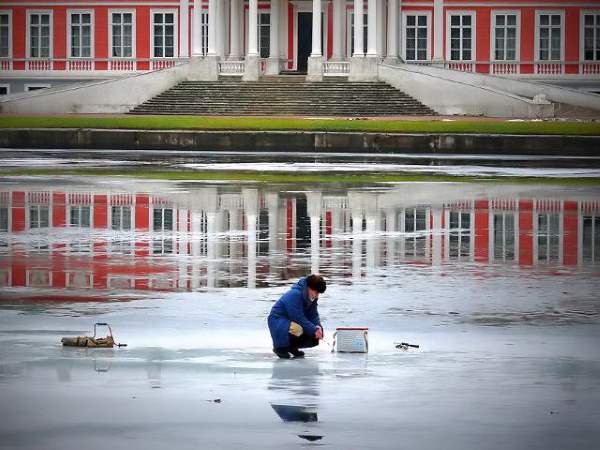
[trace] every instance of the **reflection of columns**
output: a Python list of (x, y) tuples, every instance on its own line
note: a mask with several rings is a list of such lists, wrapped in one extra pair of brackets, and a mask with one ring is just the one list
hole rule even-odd
[(230, 50), (229, 59), (234, 60), (240, 59), (241, 55), (241, 47), (240, 30), (241, 26), (240, 20), (241, 14), (241, 7), (240, 9), (241, 0), (231, 0), (230, 7)]
[(386, 219), (386, 265), (389, 267), (393, 266), (395, 262), (396, 244), (396, 236), (392, 236), (391, 234), (396, 232), (397, 228), (397, 217), (394, 209), (388, 209), (385, 211)]
[(433, 222), (433, 226), (431, 231), (432, 235), (432, 266), (437, 266), (441, 265), (442, 259), (442, 228), (441, 224), (442, 220), (442, 208), (438, 206), (433, 206), (431, 211)]
[(320, 216), (310, 216), (311, 228), (311, 273), (319, 273), (319, 264), (320, 242)]
[(398, 4), (398, 0), (388, 0), (388, 5), (387, 28), (388, 32), (387, 37), (387, 54), (386, 59), (389, 62), (395, 62), (398, 58), (398, 15), (399, 11)]
[(180, 23), (179, 36), (179, 41), (180, 45), (179, 54), (181, 58), (185, 58), (189, 57), (189, 49), (188, 45), (189, 41), (188, 35), (189, 27), (189, 0), (180, 0), (179, 7), (180, 14), (179, 19)]
[(344, 22), (345, 6), (345, 0), (333, 0), (333, 47), (332, 60), (338, 61), (343, 59), (343, 38), (345, 34), (343, 28), (345, 21)]
[(188, 276), (187, 272), (188, 268), (188, 259), (180, 256), (186, 256), (188, 253), (188, 241), (189, 235), (187, 226), (188, 218), (188, 209), (180, 209), (178, 212), (179, 216), (178, 227), (178, 238), (177, 240), (179, 249), (178, 253), (179, 257), (179, 265), (178, 288), (185, 288), (187, 284), (187, 280)]
[(258, 204), (258, 191), (255, 189), (244, 189), (242, 192), (246, 216), (247, 232), (247, 243), (248, 281), (247, 285), (250, 289), (256, 287), (256, 252)]
[(201, 255), (201, 230), (202, 212), (192, 212), (191, 219), (192, 241), (191, 250), (193, 258), (192, 260), (191, 275), (191, 289), (197, 289), (200, 287), (200, 264), (198, 260)]
[[(203, 56), (202, 49), (202, 27), (201, 23), (202, 9), (201, 0), (194, 0), (193, 16), (192, 18), (193, 22), (192, 29), (192, 56)], [(187, 41), (187, 35), (186, 38)]]
[(376, 247), (378, 239), (376, 235), (377, 229), (377, 220), (376, 216), (372, 214), (368, 214), (366, 218), (366, 230), (367, 234), (366, 247), (366, 263), (367, 271), (371, 272), (376, 266)]
[(212, 56), (216, 56), (217, 52), (217, 29), (216, 29), (218, 21), (217, 20), (217, 0), (209, 0), (208, 15), (208, 46), (207, 55)]
[(354, 211), (352, 213), (352, 233), (353, 237), (352, 246), (352, 277), (355, 279), (359, 279), (361, 276), (362, 254), (362, 240), (359, 236), (362, 232), (362, 213)]
[(368, 33), (367, 48), (367, 55), (372, 57), (377, 56), (377, 0), (368, 0), (368, 24), (367, 28)]
[(364, 56), (363, 50), (364, 46), (363, 37), (363, 27), (364, 23), (363, 21), (364, 7), (363, 0), (354, 0), (354, 51), (352, 56)]
[(215, 212), (208, 212), (206, 217), (207, 223), (207, 287), (212, 288), (216, 286), (216, 260), (215, 262), (216, 254), (216, 223), (217, 217)]
[(277, 193), (267, 193), (266, 196), (266, 200), (268, 212), (268, 225), (269, 247), (269, 254), (275, 253), (278, 249), (278, 206), (279, 198)]
[(270, 0), (271, 7), (270, 18), (270, 38), (269, 42), (270, 46), (269, 51), (269, 58), (267, 64), (267, 74), (272, 75), (277, 75), (279, 72), (279, 20), (280, 17), (279, 10), (281, 0)]

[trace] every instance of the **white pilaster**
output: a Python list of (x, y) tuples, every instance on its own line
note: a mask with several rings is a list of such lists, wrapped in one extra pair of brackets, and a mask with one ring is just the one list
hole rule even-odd
[(227, 34), (228, 28), (227, 20), (228, 8), (228, 2), (225, 0), (218, 0), (217, 5), (217, 53), (219, 57), (224, 58), (226, 55), (228, 44)]
[(377, 0), (368, 0), (368, 29), (367, 52), (367, 56), (374, 57), (378, 56), (377, 55)]
[(245, 59), (245, 70), (243, 78), (244, 80), (249, 81), (258, 80), (260, 74), (259, 71), (258, 36), (257, 37), (258, 30), (258, 0), (249, 0), (248, 23), (248, 52)]
[(311, 54), (308, 60), (308, 66), (307, 81), (322, 81), (323, 77), (323, 58), (321, 48), (321, 39), (322, 31), (321, 27), (322, 23), (322, 9), (321, 0), (313, 0), (312, 3), (313, 7), (312, 18), (312, 49)]
[(241, 56), (240, 35), (240, 4), (241, 0), (231, 0), (230, 9), (230, 29), (231, 33), (230, 40), (230, 48), (229, 59), (234, 60), (239, 60)]
[(270, 18), (270, 40), (269, 59), (267, 65), (267, 74), (272, 75), (277, 75), (279, 72), (279, 39), (280, 35), (279, 30), (279, 24), (280, 14), (279, 12), (281, 0), (270, 0), (271, 7)]
[(217, 0), (209, 0), (208, 15), (208, 45), (207, 56), (217, 56), (217, 22)]
[[(201, 0), (194, 0), (194, 4), (192, 20), (193, 20), (192, 31), (192, 56), (203, 56), (202, 52), (201, 21), (202, 8), (201, 4)], [(186, 38), (187, 41), (187, 35)]]
[(352, 56), (364, 56), (363, 48), (364, 50), (363, 33), (363, 20), (364, 9), (363, 0), (354, 0), (354, 51)]
[(180, 50), (179, 54), (181, 58), (187, 58), (190, 56), (189, 51), (189, 41), (188, 37), (189, 31), (189, 0), (180, 0), (180, 14), (179, 21), (180, 25), (179, 34), (179, 40)]
[(398, 0), (388, 0), (388, 5), (387, 28), (388, 32), (387, 37), (387, 48), (386, 61), (390, 62), (394, 62), (398, 60), (398, 23), (399, 13)]
[(433, 24), (434, 24), (433, 34), (434, 44), (434, 48), (433, 63), (443, 63), (443, 49), (444, 23), (444, 0), (434, 0)]
[(343, 59), (343, 41), (345, 34), (344, 32), (345, 0), (333, 0), (333, 46), (332, 59), (338, 61)]

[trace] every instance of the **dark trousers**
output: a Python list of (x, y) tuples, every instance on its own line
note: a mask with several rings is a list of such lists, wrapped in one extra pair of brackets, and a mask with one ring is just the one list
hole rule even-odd
[(299, 337), (289, 334), (289, 340), (290, 348), (307, 348), (314, 347), (319, 345), (319, 340), (315, 337), (308, 336), (304, 334)]

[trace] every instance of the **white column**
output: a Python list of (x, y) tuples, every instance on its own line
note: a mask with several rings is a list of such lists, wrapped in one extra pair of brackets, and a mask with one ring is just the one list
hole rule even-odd
[(269, 58), (275, 58), (279, 59), (279, 16), (280, 0), (271, 0), (270, 27), (270, 45)]
[(240, 0), (231, 0), (230, 9), (230, 29), (231, 33), (230, 40), (230, 48), (229, 59), (233, 60), (237, 60), (241, 57), (240, 46)]
[(440, 266), (442, 259), (442, 229), (441, 225), (442, 215), (442, 208), (436, 206), (432, 208), (433, 227), (431, 231), (432, 237), (432, 266)]
[(217, 0), (209, 0), (208, 17), (208, 46), (207, 55), (212, 56), (216, 56), (217, 52), (217, 29), (216, 29), (218, 21), (217, 20)]
[(258, 38), (257, 34), (258, 30), (258, 19), (257, 15), (258, 11), (258, 7), (257, 6), (258, 0), (249, 0), (249, 6), (248, 31), (249, 35), (248, 40), (248, 56), (258, 56)]
[(368, 56), (377, 56), (377, 0), (368, 0), (368, 30), (367, 53)]
[(359, 236), (362, 232), (362, 213), (354, 211), (352, 213), (352, 276), (355, 281), (361, 278), (362, 254), (362, 240)]
[(363, 56), (364, 54), (363, 50), (364, 46), (363, 37), (363, 15), (364, 11), (363, 0), (354, 0), (354, 52), (352, 56)]
[(203, 56), (202, 53), (201, 18), (202, 11), (201, 0), (194, 0), (193, 16), (192, 18), (193, 22), (192, 29), (192, 56)]
[(224, 58), (226, 56), (227, 48), (228, 35), (227, 30), (227, 16), (228, 2), (225, 0), (218, 0), (217, 5), (217, 53), (220, 57)]
[(321, 47), (321, 38), (322, 32), (321, 28), (322, 22), (322, 13), (321, 0), (313, 0), (312, 35), (312, 49), (311, 56), (322, 56)]
[(344, 34), (343, 30), (345, 7), (345, 0), (333, 0), (333, 46), (332, 59), (338, 61), (343, 59), (343, 42)]
[(188, 37), (189, 31), (189, 0), (180, 0), (180, 15), (179, 19), (180, 23), (179, 38), (180, 51), (179, 53), (180, 57), (185, 58), (189, 57), (189, 41)]
[(438, 63), (442, 63), (444, 59), (443, 50), (444, 21), (444, 0), (434, 0), (433, 28), (434, 50), (433, 61)]
[(387, 36), (387, 59), (392, 60), (396, 60), (398, 57), (398, 19), (399, 15), (398, 0), (388, 0), (388, 5), (387, 28), (388, 33)]
[(319, 264), (320, 242), (320, 216), (310, 216), (311, 230), (311, 273), (319, 273)]

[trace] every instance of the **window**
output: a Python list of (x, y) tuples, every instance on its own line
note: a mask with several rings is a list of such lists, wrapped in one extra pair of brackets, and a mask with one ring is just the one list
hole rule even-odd
[(2, 12), (0, 15), (0, 58), (7, 58), (11, 56), (11, 17), (10, 13), (6, 12)]
[(584, 48), (583, 55), (585, 61), (600, 61), (600, 12), (598, 13), (588, 14), (584, 14), (583, 18), (584, 26), (583, 30), (584, 36)]
[(29, 207), (29, 225), (31, 229), (38, 228), (45, 228), (49, 227), (50, 221), (49, 211), (49, 207), (45, 205), (34, 205)]
[(428, 229), (427, 224), (428, 210), (424, 209), (409, 208), (404, 211), (404, 232), (409, 233), (417, 233), (416, 235), (405, 237), (405, 252), (406, 256), (425, 256), (427, 253), (427, 236), (422, 232)]
[[(363, 12), (363, 53), (365, 54), (367, 53), (368, 35), (368, 14)], [(354, 13), (350, 13), (350, 33), (349, 37), (350, 41), (350, 46), (351, 51), (349, 56), (352, 56), (354, 53)]]
[(74, 205), (70, 206), (69, 217), (69, 223), (71, 227), (82, 227), (89, 228), (90, 226), (91, 209), (90, 206)]
[(459, 259), (470, 256), (471, 230), (470, 231), (471, 221), (471, 216), (470, 212), (464, 211), (449, 211), (449, 257)]
[(29, 287), (50, 287), (52, 284), (52, 275), (51, 271), (44, 269), (36, 269), (32, 270), (27, 270), (26, 275), (26, 285)]
[(111, 57), (116, 58), (130, 58), (134, 57), (134, 14), (131, 12), (112, 12), (110, 28), (111, 32)]
[(48, 88), (51, 86), (47, 84), (24, 84), (25, 92), (29, 92), (38, 90)]
[(10, 92), (10, 85), (6, 84), (1, 84), (0, 87), (0, 96), (4, 95), (8, 95)]
[(28, 56), (31, 58), (49, 58), (51, 54), (51, 13), (29, 13), (29, 37), (28, 41), (29, 49)]
[(450, 14), (450, 21), (449, 29), (450, 43), (449, 47), (450, 57), (449, 59), (453, 61), (472, 61), (474, 58), (474, 26), (475, 18), (474, 13), (461, 13), (457, 14)]
[(559, 257), (560, 242), (559, 237), (559, 227), (560, 217), (558, 213), (540, 213), (538, 216), (538, 236), (537, 247), (538, 245), (537, 257), (538, 261), (545, 262), (554, 261), (558, 261)]
[(258, 30), (259, 48), (260, 58), (269, 58), (270, 42), (270, 13), (260, 13), (258, 16)]
[(493, 256), (494, 260), (505, 261), (511, 261), (515, 260), (515, 216), (513, 213), (497, 212), (493, 216), (493, 237), (494, 249)]
[(538, 20), (537, 28), (538, 34), (538, 59), (541, 61), (560, 61), (562, 58), (562, 14), (538, 14), (537, 18)]
[(0, 207), (0, 232), (7, 232), (9, 228), (8, 229), (9, 224), (9, 220), (8, 207)]
[(428, 24), (429, 20), (428, 15), (422, 14), (415, 15), (411, 14), (405, 16), (405, 22), (404, 26), (405, 32), (405, 37), (404, 41), (405, 45), (404, 54), (404, 59), (408, 61), (423, 60), (428, 60), (429, 37)]
[(153, 211), (153, 231), (167, 231), (165, 230), (173, 231), (173, 209), (169, 208), (155, 208)]
[(202, 54), (205, 55), (208, 53), (208, 13), (204, 11), (201, 15), (201, 36), (202, 50)]
[(171, 58), (175, 56), (175, 32), (176, 28), (175, 19), (175, 14), (171, 12), (154, 12), (152, 15), (153, 22), (152, 27), (153, 50), (152, 55), (156, 58)]
[(69, 14), (70, 22), (69, 33), (70, 49), (70, 57), (75, 58), (87, 58), (92, 57), (92, 16), (91, 12), (78, 12)]
[(499, 13), (493, 14), (494, 52), (494, 60), (499, 61), (514, 61), (518, 59), (517, 54), (518, 44), (519, 22), (517, 14)]
[(126, 231), (131, 230), (132, 220), (131, 215), (132, 211), (131, 207), (127, 206), (111, 206), (111, 230), (117, 230)]
[(583, 262), (595, 264), (600, 263), (600, 216), (594, 215), (588, 215), (583, 217), (582, 240), (582, 254)]

